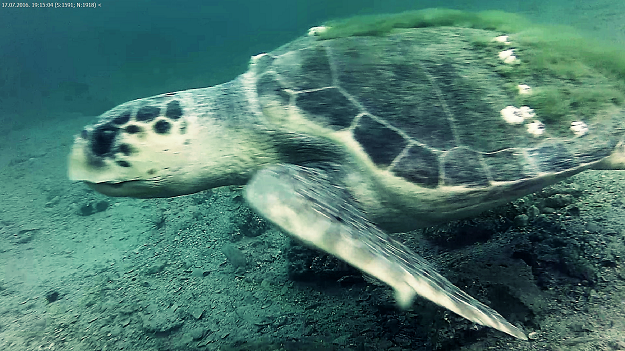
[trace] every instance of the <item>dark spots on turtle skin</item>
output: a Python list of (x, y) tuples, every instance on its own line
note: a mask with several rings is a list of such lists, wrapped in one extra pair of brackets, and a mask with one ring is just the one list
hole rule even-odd
[(376, 165), (381, 166), (388, 166), (399, 154), (407, 145), (407, 141), (397, 132), (365, 115), (360, 120), (358, 125), (354, 130), (354, 137), (366, 151)]
[(113, 119), (112, 122), (113, 123), (117, 125), (123, 125), (127, 123), (130, 119), (131, 113), (130, 111), (126, 111), (121, 114)]
[(167, 121), (163, 119), (159, 119), (153, 126), (153, 129), (156, 133), (161, 134), (168, 134), (171, 129), (171, 124)]
[(470, 187), (485, 187), (489, 185), (489, 181), (485, 170), (481, 162), (480, 157), (476, 151), (463, 148), (455, 148), (450, 151), (444, 156), (443, 161), (444, 174), (443, 181), (445, 185), (456, 185)]
[(102, 168), (107, 166), (107, 164), (102, 157), (96, 156), (90, 154), (90, 155), (87, 156), (87, 164), (92, 167), (95, 168)]
[(438, 157), (428, 149), (418, 145), (413, 145), (393, 167), (393, 173), (411, 182), (427, 188), (434, 188), (438, 186), (439, 180), (439, 164)]
[(119, 128), (109, 123), (96, 127), (92, 134), (91, 145), (91, 151), (97, 156), (103, 156), (111, 153), (111, 149), (119, 130)]
[(140, 108), (137, 112), (135, 119), (137, 121), (141, 121), (148, 122), (154, 120), (160, 113), (160, 109), (157, 107), (149, 105)]
[(186, 134), (187, 128), (187, 123), (183, 121), (180, 126), (179, 131), (181, 135), (182, 135)]
[(132, 147), (128, 144), (127, 144), (123, 143), (125, 144), (120, 144), (118, 147), (118, 151), (126, 156), (132, 155), (134, 151)]
[(311, 119), (319, 124), (323, 125), (334, 130), (339, 130), (349, 127), (356, 115), (360, 112), (359, 108), (350, 101), (336, 88), (330, 88), (296, 95), (296, 105), (301, 109), (306, 112)]
[(127, 168), (131, 167), (131, 164), (129, 162), (122, 160), (117, 160), (116, 162), (119, 166)]
[(139, 126), (132, 124), (133, 125), (129, 125), (124, 128), (125, 132), (129, 134), (134, 134), (139, 133), (143, 131), (143, 129)]
[(151, 169), (149, 169), (146, 173), (149, 175), (153, 175), (157, 173), (157, 170), (153, 168)]
[(175, 120), (179, 119), (183, 114), (183, 111), (178, 100), (174, 100), (172, 101), (171, 101), (167, 104), (166, 109), (165, 116), (168, 118)]

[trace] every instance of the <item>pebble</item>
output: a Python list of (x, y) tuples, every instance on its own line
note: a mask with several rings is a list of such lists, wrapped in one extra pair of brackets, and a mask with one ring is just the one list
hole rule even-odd
[(515, 226), (522, 227), (527, 225), (529, 221), (529, 217), (527, 215), (523, 214), (519, 215), (517, 215), (514, 219)]
[(203, 316), (204, 310), (204, 309), (199, 307), (191, 310), (191, 314), (195, 319), (199, 320)]

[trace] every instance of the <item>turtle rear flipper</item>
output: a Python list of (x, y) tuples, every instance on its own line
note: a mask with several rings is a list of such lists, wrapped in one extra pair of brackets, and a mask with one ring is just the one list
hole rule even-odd
[(341, 184), (337, 172), (291, 165), (278, 165), (269, 167), (257, 173), (248, 184), (245, 191), (246, 198), (254, 209), (288, 233), (306, 243), (329, 253), (390, 285), (394, 290), (399, 305), (404, 308), (410, 307), (415, 293), (458, 314), (476, 323), (494, 328), (520, 339), (527, 340), (525, 334), (519, 329), (505, 320), (500, 314), (463, 292), (429, 266), (425, 260), (366, 220), (355, 202)]

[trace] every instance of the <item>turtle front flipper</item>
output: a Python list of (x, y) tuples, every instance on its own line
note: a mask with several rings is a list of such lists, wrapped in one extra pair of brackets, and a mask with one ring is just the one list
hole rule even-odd
[(429, 266), (425, 260), (402, 244), (391, 238), (366, 219), (349, 192), (342, 186), (338, 175), (334, 171), (290, 165), (277, 165), (265, 169), (257, 173), (248, 184), (245, 191), (245, 197), (252, 207), (266, 218), (290, 234), (308, 244), (323, 250), (339, 258), (390, 285), (394, 290), (399, 305), (404, 308), (410, 307), (415, 293), (458, 314), (476, 323), (494, 328), (520, 339), (527, 340), (526, 335), (497, 312), (473, 298), (455, 286)]

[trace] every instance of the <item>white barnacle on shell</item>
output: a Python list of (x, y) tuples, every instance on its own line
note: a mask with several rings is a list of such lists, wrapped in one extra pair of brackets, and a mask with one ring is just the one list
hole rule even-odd
[(520, 84), (517, 86), (520, 95), (528, 95), (532, 93), (532, 88), (528, 85), (524, 84)]
[(582, 121), (572, 121), (571, 124), (570, 130), (577, 136), (582, 136), (586, 134), (589, 130), (587, 124)]
[(536, 112), (535, 114), (534, 110), (527, 106), (523, 106), (519, 108), (521, 115), (524, 119), (528, 119), (536, 117)]
[(499, 57), (503, 62), (507, 64), (511, 64), (519, 60), (517, 58), (514, 54), (514, 49), (508, 49), (510, 50), (506, 50), (499, 52)]
[(308, 31), (308, 36), (318, 36), (327, 31), (330, 27), (322, 26), (317, 26), (310, 28)]
[(507, 35), (502, 35), (493, 39), (494, 41), (508, 45), (510, 44), (509, 40), (508, 42), (509, 36)]
[(506, 122), (510, 124), (520, 124), (524, 122), (524, 117), (520, 109), (513, 106), (508, 106), (503, 109), (500, 112), (501, 115)]
[(529, 119), (535, 118), (536, 114), (533, 109), (527, 106), (523, 106), (519, 108), (512, 106), (508, 106), (499, 112), (506, 122), (510, 124), (520, 124)]
[(545, 126), (542, 122), (538, 121), (534, 121), (528, 124), (527, 125), (527, 131), (531, 134), (537, 137), (543, 134), (545, 130)]

